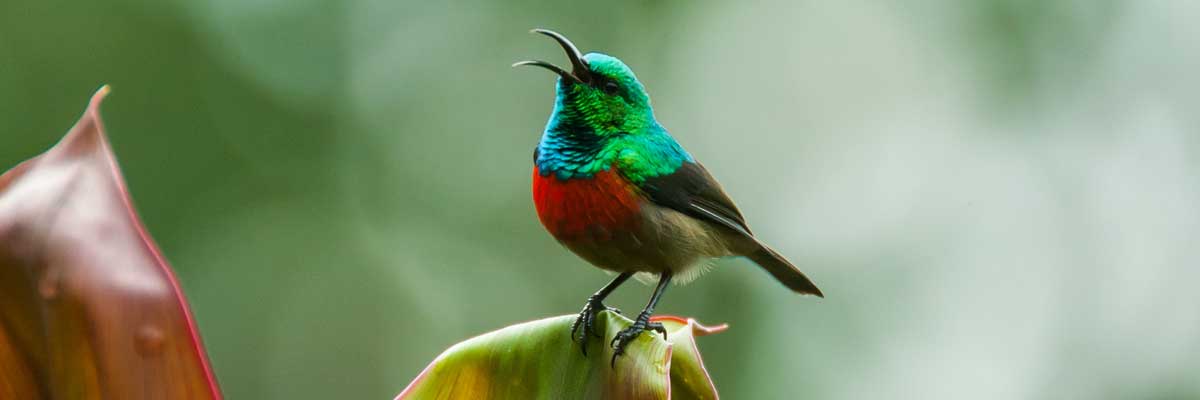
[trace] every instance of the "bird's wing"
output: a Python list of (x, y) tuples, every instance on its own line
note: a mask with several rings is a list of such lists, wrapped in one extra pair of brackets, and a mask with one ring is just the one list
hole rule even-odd
[(638, 186), (648, 198), (655, 203), (684, 213), (701, 220), (712, 222), (730, 229), (748, 239), (755, 245), (754, 249), (744, 254), (786, 286), (797, 293), (815, 295), (823, 298), (821, 290), (802, 272), (782, 256), (754, 238), (741, 213), (721, 187), (702, 165), (692, 162), (684, 162), (682, 166), (671, 174), (647, 179)]
[(650, 200), (659, 205), (667, 207), (699, 219), (715, 223), (724, 226), (748, 237), (753, 236), (741, 213), (719, 184), (700, 163), (693, 162), (683, 162), (682, 166), (673, 173), (647, 179), (638, 186)]

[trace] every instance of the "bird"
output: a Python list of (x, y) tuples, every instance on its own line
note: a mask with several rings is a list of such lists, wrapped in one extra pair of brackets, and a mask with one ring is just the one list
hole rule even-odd
[(571, 71), (542, 60), (519, 61), (511, 66), (536, 66), (557, 73), (553, 110), (533, 153), (532, 195), (536, 213), (542, 225), (560, 244), (596, 267), (616, 274), (614, 279), (590, 296), (570, 328), (571, 337), (586, 357), (588, 333), (600, 337), (595, 328), (596, 315), (603, 310), (620, 311), (603, 304), (604, 299), (632, 276), (657, 278), (657, 284), (647, 304), (630, 325), (617, 333), (609, 344), (613, 349), (612, 366), (633, 340), (648, 329), (666, 336), (664, 326), (649, 320), (671, 280), (686, 280), (698, 274), (710, 259), (741, 256), (749, 259), (795, 293), (824, 297), (823, 293), (802, 271), (755, 236), (738, 208), (709, 171), (681, 146), (655, 118), (649, 95), (630, 67), (616, 57), (596, 52), (584, 54), (566, 37), (554, 31), (538, 28), (530, 31), (547, 36), (560, 44), (571, 64)]

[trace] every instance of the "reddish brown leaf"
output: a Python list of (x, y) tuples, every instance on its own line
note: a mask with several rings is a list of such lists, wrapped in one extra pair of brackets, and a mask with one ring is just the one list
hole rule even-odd
[(220, 394), (190, 312), (174, 275), (136, 214), (100, 121), (99, 106), (109, 89), (105, 87), (95, 94), (81, 119), (55, 147), (0, 176), (0, 399), (221, 399)]

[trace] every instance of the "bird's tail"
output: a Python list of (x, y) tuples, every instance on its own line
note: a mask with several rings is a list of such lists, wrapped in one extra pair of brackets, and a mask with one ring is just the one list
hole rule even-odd
[(749, 253), (747, 257), (775, 277), (778, 281), (797, 293), (813, 295), (824, 298), (823, 293), (806, 275), (782, 256), (764, 244), (759, 243), (756, 251)]

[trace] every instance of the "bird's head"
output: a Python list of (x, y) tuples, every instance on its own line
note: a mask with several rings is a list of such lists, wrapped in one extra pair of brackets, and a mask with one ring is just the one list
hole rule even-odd
[(549, 129), (560, 129), (587, 130), (599, 137), (609, 137), (643, 132), (649, 127), (656, 125), (648, 94), (631, 69), (617, 58), (599, 53), (582, 54), (575, 45), (561, 34), (546, 29), (535, 29), (531, 32), (543, 34), (555, 40), (565, 51), (571, 63), (570, 72), (548, 62), (538, 60), (517, 62), (513, 66), (535, 66), (547, 69), (559, 75), (556, 102)]

